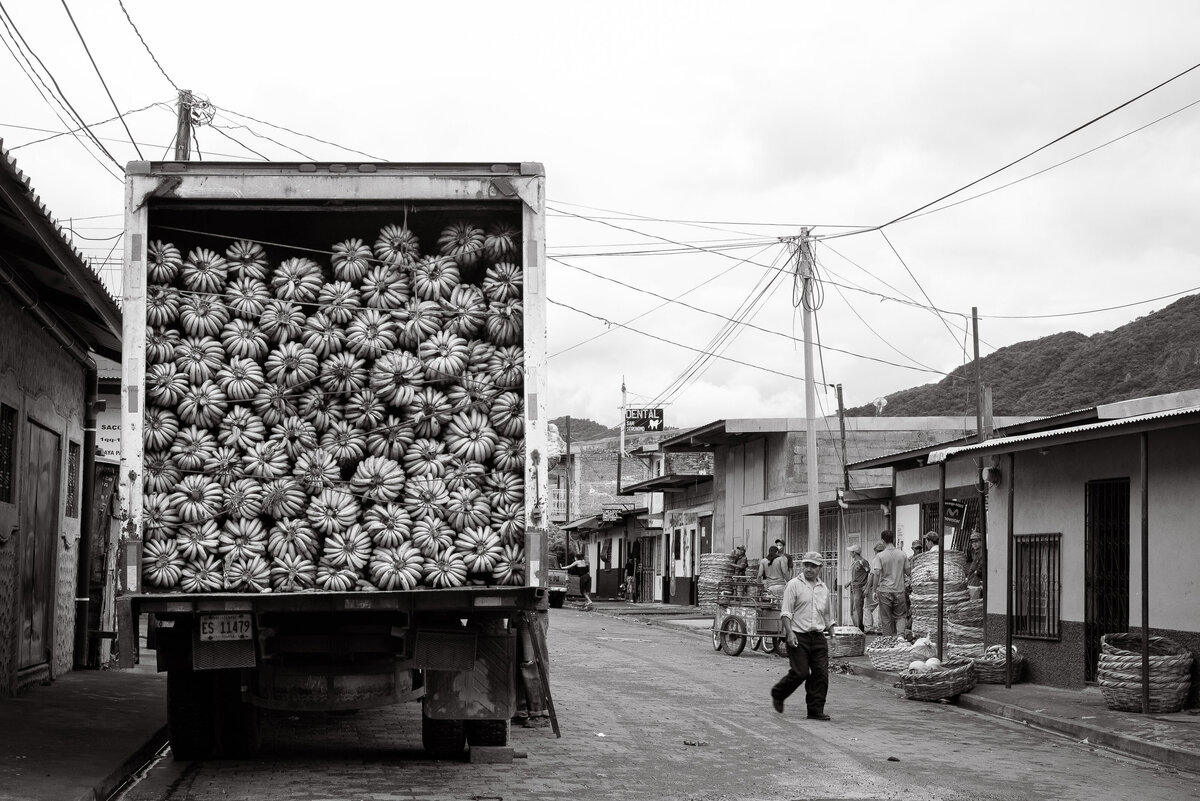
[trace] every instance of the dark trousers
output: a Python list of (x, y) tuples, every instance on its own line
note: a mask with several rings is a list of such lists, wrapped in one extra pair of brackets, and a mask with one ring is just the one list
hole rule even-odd
[(789, 672), (772, 687), (771, 696), (776, 699), (783, 700), (789, 697), (801, 684), (805, 685), (805, 699), (809, 715), (823, 713), (828, 689), (829, 665), (829, 656), (827, 640), (823, 632), (814, 632), (796, 633), (798, 644), (794, 646), (788, 645), (788, 655), (790, 667)]

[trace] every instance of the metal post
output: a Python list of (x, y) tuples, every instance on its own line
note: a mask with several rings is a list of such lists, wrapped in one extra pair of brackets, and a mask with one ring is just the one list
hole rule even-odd
[[(979, 348), (978, 313), (977, 307), (972, 307), (972, 324), (975, 373), (976, 395), (977, 441), (981, 442), (985, 440), (984, 419), (984, 399)], [(981, 577), (982, 585), (981, 589), (984, 611), (983, 625), (986, 642), (987, 622), (987, 591), (988, 587), (987, 566), (987, 554), (988, 546), (987, 529), (988, 483), (979, 478), (980, 494), (979, 528), (982, 539), (981, 556), (984, 560), (985, 568)], [(968, 551), (970, 548), (970, 539), (968, 534)]]
[(626, 405), (626, 384), (623, 376), (621, 391), (621, 410), (620, 421), (619, 444), (617, 458), (617, 494), (619, 495), (621, 489), (622, 479), (622, 475), (623, 453), (625, 449)]
[(972, 330), (974, 354), (976, 397), (977, 430), (980, 442), (983, 438), (983, 412), (981, 367), (979, 355), (979, 340), (977, 307), (972, 307)]
[(946, 546), (944, 533), (946, 482), (946, 461), (942, 460), (939, 464), (939, 489), (937, 530), (939, 535), (938, 562), (938, 596), (937, 619), (937, 657), (943, 660), (944, 636), (944, 565)]
[(850, 488), (848, 467), (844, 408), (842, 386), (840, 383), (836, 385), (836, 394), (838, 406), (838, 411), (841, 443), (843, 475), (843, 489), (848, 492)]
[(1013, 608), (1013, 596), (1012, 585), (1015, 559), (1014, 555), (1015, 525), (1014, 519), (1015, 507), (1015, 453), (1010, 453), (1008, 472), (1007, 515), (1007, 555), (1006, 594), (1006, 655), (1005, 684), (1006, 688), (1011, 688), (1012, 683)]
[(1150, 622), (1149, 617), (1149, 512), (1148, 489), (1148, 432), (1143, 432), (1140, 436), (1141, 508), (1141, 578), (1142, 648), (1142, 712), (1147, 715), (1150, 710), (1149, 655)]
[[(565, 421), (566, 431), (566, 472), (567, 476), (566, 487), (566, 502), (565, 519), (568, 525), (571, 521), (571, 487), (573, 475), (573, 465), (571, 455), (571, 418), (568, 414)], [(571, 555), (570, 544), (570, 529), (566, 529), (564, 533), (564, 559), (570, 559)]]

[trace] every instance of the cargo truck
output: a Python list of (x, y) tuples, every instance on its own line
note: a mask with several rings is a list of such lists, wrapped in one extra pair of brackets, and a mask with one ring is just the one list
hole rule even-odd
[[(422, 742), (435, 758), (506, 747), (510, 717), (516, 712), (518, 632), (533, 631), (530, 660), (545, 668), (543, 628), (531, 623), (548, 602), (545, 529), (546, 447), (544, 172), (536, 163), (469, 164), (136, 162), (129, 165), (126, 189), (121, 501), (127, 572), (118, 634), (122, 664), (133, 663), (141, 617), (151, 620), (159, 670), (166, 671), (169, 736), (175, 758), (243, 757), (255, 751), (262, 710), (294, 712), (352, 710), (408, 701), (422, 703)], [(550, 703), (543, 668), (539, 693)]]

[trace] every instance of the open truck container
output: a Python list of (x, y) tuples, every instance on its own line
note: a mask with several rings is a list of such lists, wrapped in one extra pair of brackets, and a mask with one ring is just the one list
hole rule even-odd
[[(544, 172), (537, 163), (474, 164), (134, 162), (129, 165), (126, 192), (121, 497), (127, 594), (120, 599), (120, 654), (123, 665), (133, 664), (141, 615), (152, 615), (159, 670), (168, 672), (168, 713), (171, 744), (177, 759), (246, 755), (256, 748), (260, 710), (345, 710), (421, 700), (424, 747), (435, 756), (457, 755), (467, 746), (505, 746), (515, 700), (515, 621), (545, 608), (546, 399)], [(436, 242), (445, 225), (464, 220), (485, 223), (500, 220), (520, 229), (518, 262), (524, 275), (524, 384), (516, 389), (524, 402), (524, 578), (518, 582), (438, 588), (281, 591), (259, 585), (262, 591), (181, 591), (180, 586), (153, 587), (142, 576), (143, 549), (162, 532), (147, 532), (143, 518), (147, 343), (148, 243), (172, 241), (182, 254), (203, 246), (221, 253), (237, 239), (261, 243), (276, 264), (286, 256), (306, 255), (329, 269), (331, 245), (358, 236), (369, 246), (383, 227), (402, 223), (426, 245)], [(482, 267), (462, 268), (462, 283), (482, 281)], [(544, 643), (538, 632), (535, 649), (544, 660)]]

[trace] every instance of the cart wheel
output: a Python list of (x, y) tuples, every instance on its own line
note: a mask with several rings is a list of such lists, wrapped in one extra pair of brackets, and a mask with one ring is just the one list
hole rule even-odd
[(778, 639), (765, 636), (762, 640), (762, 649), (765, 653), (770, 654), (774, 653), (777, 647)]
[(763, 649), (764, 645), (764, 638), (757, 636), (750, 638), (750, 646), (752, 651), (757, 651)]
[(722, 646), (722, 639), (720, 630), (719, 630), (714, 623), (714, 627), (712, 630), (712, 642), (715, 651), (720, 651)]
[(728, 618), (722, 626), (722, 647), (725, 653), (730, 656), (737, 656), (741, 654), (745, 647), (747, 639), (745, 635), (745, 625), (743, 621), (737, 618)]

